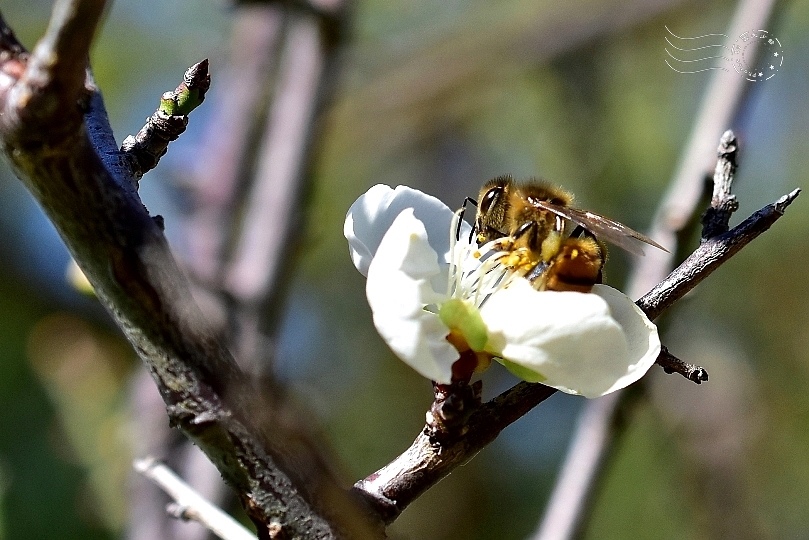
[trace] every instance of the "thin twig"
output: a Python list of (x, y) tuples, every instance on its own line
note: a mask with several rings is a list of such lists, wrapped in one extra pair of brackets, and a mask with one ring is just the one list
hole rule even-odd
[(765, 231), (782, 216), (785, 210), (800, 194), (800, 188), (795, 190), (757, 211), (738, 226), (723, 234), (705, 241), (676, 269), (660, 283), (635, 303), (652, 319), (657, 318), (666, 309), (692, 289), (723, 263), (754, 239)]
[(134, 461), (134, 467), (137, 471), (157, 484), (176, 501), (176, 505), (172, 506), (170, 513), (179, 519), (196, 521), (224, 540), (255, 540), (256, 535), (245, 528), (230, 516), (201, 496), (165, 465), (150, 456)]
[(662, 366), (667, 373), (677, 373), (697, 384), (708, 381), (708, 372), (702, 367), (686, 363), (681, 360), (670, 353), (666, 347), (662, 347), (660, 355), (656, 361), (656, 363)]
[(211, 82), (207, 58), (189, 68), (184, 74), (183, 80), (174, 91), (166, 92), (162, 95), (159, 107), (147, 120), (146, 124), (134, 136), (130, 135), (122, 143), (121, 150), (127, 158), (131, 160), (135, 178), (139, 179), (147, 172), (156, 167), (160, 159), (167, 151), (169, 143), (177, 139), (186, 129), (188, 122), (188, 115), (203, 102)]

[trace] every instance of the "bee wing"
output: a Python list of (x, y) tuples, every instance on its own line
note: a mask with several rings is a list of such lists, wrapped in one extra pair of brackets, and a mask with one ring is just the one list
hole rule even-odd
[(650, 245), (667, 252), (665, 248), (650, 238), (620, 223), (593, 212), (578, 209), (573, 207), (556, 205), (543, 200), (531, 200), (532, 204), (573, 222), (588, 230), (600, 239), (611, 243), (631, 253), (638, 255), (644, 255), (642, 243)]

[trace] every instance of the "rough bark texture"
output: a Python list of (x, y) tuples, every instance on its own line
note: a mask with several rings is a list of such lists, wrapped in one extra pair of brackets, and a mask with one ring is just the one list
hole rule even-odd
[[(161, 220), (151, 217), (137, 196), (134, 180), (113, 149), (94, 147), (94, 143), (115, 141), (111, 133), (104, 133), (106, 122), (97, 118), (103, 111), (99, 94), (85, 84), (87, 51), (104, 2), (57, 2), (48, 32), (28, 59), (3, 21), (0, 69), (5, 76), (0, 81), (0, 144), (17, 174), (47, 214), (104, 305), (151, 372), (165, 402), (171, 424), (180, 429), (206, 453), (240, 495), (243, 504), (264, 539), (280, 527), (288, 536), (305, 538), (364, 537), (375, 534), (349, 498), (332, 481), (328, 470), (274, 420), (260, 389), (252, 386), (200, 313), (191, 296), (188, 283), (174, 259), (161, 230)], [(306, 478), (298, 476), (295, 465), (306, 461)], [(99, 152), (113, 162), (109, 170), (99, 157)], [(85, 112), (94, 117), (85, 124)], [(87, 126), (95, 130), (91, 141)]]

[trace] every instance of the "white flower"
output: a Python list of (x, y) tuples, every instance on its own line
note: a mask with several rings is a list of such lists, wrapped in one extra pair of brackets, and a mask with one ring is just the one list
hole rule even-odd
[(591, 293), (536, 291), (527, 281), (497, 263), (498, 255), (480, 257), (481, 250), (469, 242), (470, 225), (462, 221), (456, 242), (457, 217), (447, 206), (433, 197), (402, 185), (395, 189), (377, 184), (360, 197), (348, 210), (344, 230), (355, 267), (367, 277), (366, 292), (376, 328), (395, 354), (425, 377), (445, 385), (452, 380), (454, 365), (462, 353), (473, 351), (484, 365), (487, 359), (497, 358), (513, 373), (526, 381), (539, 382), (571, 394), (596, 397), (621, 389), (642, 377), (654, 362), (661, 350), (657, 329), (627, 296), (605, 285), (596, 285)]

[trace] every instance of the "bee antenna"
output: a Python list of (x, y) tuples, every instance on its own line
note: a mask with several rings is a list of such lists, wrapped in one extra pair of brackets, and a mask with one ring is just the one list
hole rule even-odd
[[(457, 225), (456, 234), (456, 239), (460, 239), (461, 225), (465, 212), (467, 208), (467, 204), (470, 203), (477, 208), (477, 201), (469, 197), (465, 197), (464, 201), (461, 208)], [(475, 231), (476, 225), (475, 223), (470, 231), (469, 242), (471, 244)]]

